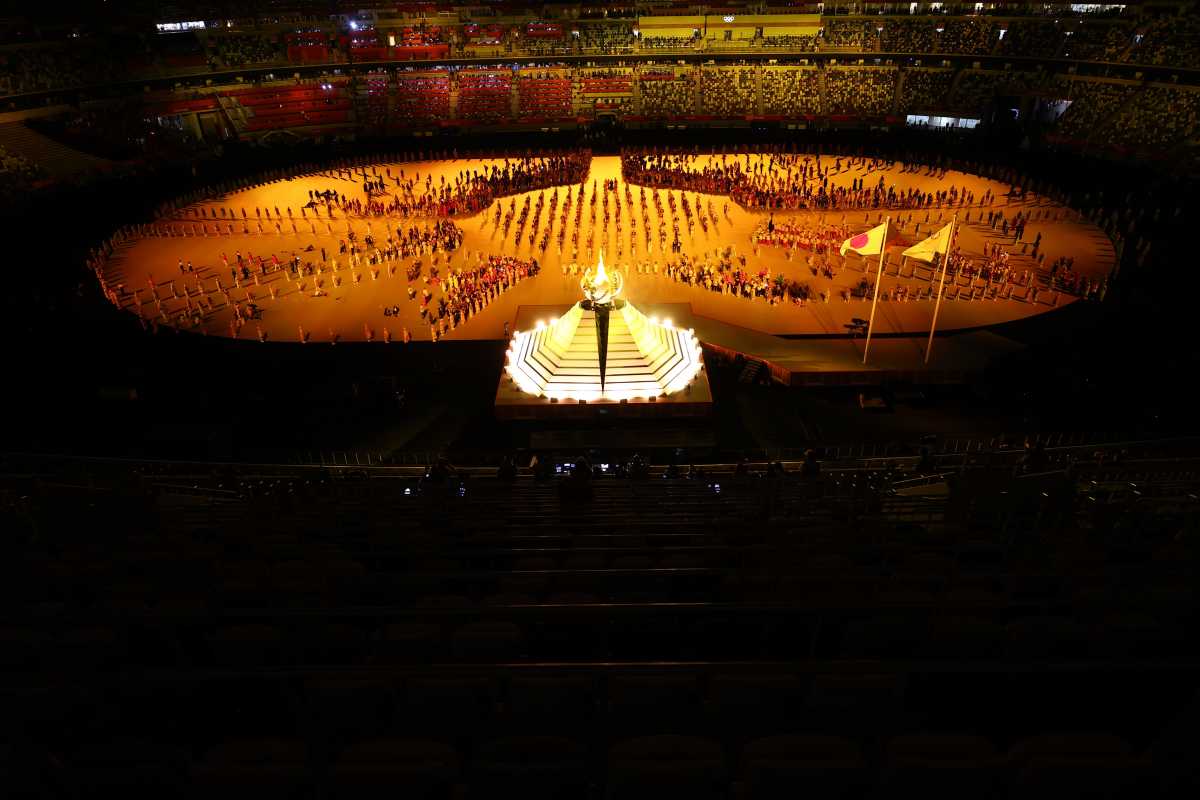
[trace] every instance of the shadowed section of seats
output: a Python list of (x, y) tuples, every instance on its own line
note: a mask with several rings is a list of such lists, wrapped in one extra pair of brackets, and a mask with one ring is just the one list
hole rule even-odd
[(20, 156), (37, 165), (53, 178), (67, 177), (92, 170), (107, 168), (112, 162), (80, 151), (58, 142), (37, 132), (20, 122), (0, 124), (0, 147), (12, 154)]

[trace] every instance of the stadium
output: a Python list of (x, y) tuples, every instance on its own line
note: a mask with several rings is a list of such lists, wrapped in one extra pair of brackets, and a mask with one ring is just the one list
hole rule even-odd
[(658, 798), (679, 790), (701, 798), (1174, 798), (1200, 790), (1200, 679), (1195, 642), (1200, 463), (1191, 380), (1197, 366), (1191, 292), (1200, 146), (1200, 11), (1194, 2), (1068, 3), (561, 2), (351, 3), (338, 0), (67, 0), (0, 12), (0, 199), (8, 240), (4, 302), (9, 371), (2, 491), (6, 617), (0, 628), (5, 718), (0, 784), (10, 797)]

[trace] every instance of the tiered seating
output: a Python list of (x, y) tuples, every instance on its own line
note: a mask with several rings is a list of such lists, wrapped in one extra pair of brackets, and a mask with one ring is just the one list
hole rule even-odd
[(313, 87), (278, 88), (262, 87), (223, 92), (221, 96), (230, 97), (244, 110), (246, 132), (254, 132), (314, 125), (342, 124), (350, 122), (351, 100), (346, 93), (344, 84), (334, 84), (331, 88)]
[(640, 71), (639, 76), (643, 116), (658, 118), (668, 118), (691, 115), (695, 113), (694, 85), (686, 73), (678, 75), (672, 70), (661, 70), (654, 69)]
[(565, 33), (562, 23), (534, 21), (526, 24), (524, 31), (526, 37), (537, 39), (562, 39)]
[(449, 119), (450, 113), (450, 78), (447, 72), (398, 72), (395, 77), (396, 83), (395, 118), (396, 124), (405, 125), (417, 121), (433, 121)]
[(529, 121), (568, 119), (572, 117), (571, 79), (564, 73), (548, 72), (542, 70), (521, 70), (518, 79), (519, 111), (522, 120)]
[(628, 94), (633, 92), (634, 75), (631, 71), (611, 70), (588, 70), (580, 77), (580, 92), (585, 95), (600, 94)]
[(1136, 93), (1129, 102), (1122, 103), (1101, 130), (1097, 131), (1097, 140), (1120, 147), (1143, 148), (1155, 148), (1193, 139), (1200, 127), (1200, 92), (1188, 87), (1151, 85)]
[(1005, 453), (980, 454), (980, 464), (955, 474), (951, 494), (907, 497), (909, 472), (829, 465), (807, 478), (713, 467), (704, 479), (599, 477), (590, 481), (429, 477), (403, 469), (333, 470), (7, 459), (0, 511), (10, 541), (0, 574), (6, 612), (0, 631), (4, 709), (20, 736), (2, 756), (0, 776), (13, 796), (113, 794), (123, 796), (262, 796), (643, 797), (669, 786), (703, 797), (1185, 797), (1195, 774), (1195, 542), (1190, 538), (1200, 471), (1194, 459), (1158, 459), (1133, 451), (1116, 464), (1077, 461), (1069, 478), (1056, 455), (1018, 479)]
[(390, 57), (389, 48), (382, 42), (378, 33), (373, 30), (359, 30), (351, 33), (349, 40), (350, 57), (354, 62), (371, 61), (381, 61), (386, 60)]
[(995, 97), (1000, 94), (1019, 95), (1036, 89), (1046, 79), (1041, 73), (1015, 71), (967, 70), (961, 77), (948, 102), (950, 109), (957, 112), (979, 115), (990, 105)]
[(765, 115), (792, 118), (821, 114), (821, 92), (820, 73), (815, 69), (810, 68), (774, 67), (764, 67), (762, 76), (763, 111)]
[(739, 117), (754, 113), (756, 109), (756, 89), (755, 72), (753, 68), (706, 68), (701, 71), (701, 106), (703, 114), (721, 117)]
[(463, 26), (462, 31), (464, 38), (469, 42), (483, 44), (499, 44), (503, 39), (506, 33), (505, 27), (500, 24), (481, 25), (477, 23), (468, 23)]
[(449, 54), (449, 46), (444, 40), (442, 28), (438, 26), (422, 26), (416, 27), (405, 27), (396, 36), (395, 46), (388, 52), (388, 57), (401, 60), (408, 60), (446, 58)]
[(511, 72), (503, 72), (464, 70), (458, 74), (458, 115), (460, 119), (484, 122), (492, 122), (511, 119), (511, 90), (512, 76)]
[(361, 81), (359, 92), (358, 118), (360, 122), (375, 125), (386, 125), (389, 115), (389, 74), (385, 71), (368, 73)]
[(1069, 139), (1087, 139), (1100, 133), (1100, 127), (1119, 109), (1126, 105), (1136, 92), (1136, 87), (1130, 84), (1079, 80), (1060, 81), (1057, 88), (1063, 98), (1072, 102), (1059, 121), (1056, 129), (1058, 134)]
[(860, 68), (856, 69), (826, 69), (826, 100), (827, 112), (831, 115), (883, 115), (891, 111), (897, 72), (893, 69), (881, 68)]
[(330, 59), (330, 52), (328, 35), (319, 31), (312, 32), (290, 33), (285, 36), (287, 57), (290, 62), (297, 63), (316, 63), (325, 62)]
[(217, 110), (219, 106), (217, 98), (213, 95), (206, 97), (187, 100), (173, 100), (147, 107), (150, 113), (162, 116)]
[(1014, 20), (1009, 23), (1005, 37), (998, 42), (997, 53), (1033, 57), (1051, 57), (1056, 54), (1065, 37), (1057, 22), (1048, 20)]
[(982, 55), (992, 52), (999, 40), (997, 24), (985, 17), (976, 16), (964, 18), (946, 20), (942, 31), (937, 37), (937, 52)]
[(1065, 41), (1060, 57), (1089, 60), (1108, 61), (1116, 61), (1133, 41), (1133, 22), (1128, 20), (1090, 20), (1084, 19), (1067, 28), (1069, 35)]
[(900, 101), (902, 110), (911, 113), (921, 113), (945, 110), (949, 91), (955, 74), (952, 70), (911, 69), (904, 72)]

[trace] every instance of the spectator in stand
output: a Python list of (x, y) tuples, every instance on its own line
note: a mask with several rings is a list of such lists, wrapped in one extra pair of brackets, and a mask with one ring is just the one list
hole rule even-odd
[(862, 68), (848, 69), (828, 68), (826, 72), (826, 96), (827, 114), (856, 114), (879, 115), (889, 113), (892, 108), (897, 70), (888, 68)]
[(580, 6), (577, 19), (584, 20), (611, 19), (636, 19), (638, 15), (636, 7), (632, 6), (619, 7), (606, 4), (602, 5), (590, 6), (585, 4)]
[(615, 54), (632, 52), (636, 44), (636, 38), (633, 33), (633, 24), (629, 22), (614, 22), (601, 24), (586, 24), (578, 26), (579, 36), (576, 41), (580, 52), (591, 54)]
[(962, 54), (985, 55), (991, 53), (998, 40), (997, 24), (991, 20), (981, 17), (968, 17), (964, 18), (946, 20), (942, 31), (938, 34), (935, 25), (936, 41), (936, 52), (951, 54)]
[(818, 48), (817, 37), (805, 35), (764, 35), (760, 40), (763, 48), (774, 48), (785, 49), (795, 52), (816, 52)]
[(1200, 92), (1190, 87), (1149, 86), (1134, 95), (1131, 101), (1118, 104), (1111, 115), (1101, 126), (1102, 137), (1096, 138), (1118, 145), (1136, 147), (1160, 147), (1187, 141), (1196, 135), (1198, 118), (1200, 114)]
[(1007, 30), (1004, 38), (1000, 39), (996, 50), (997, 54), (1047, 58), (1055, 56), (1065, 37), (1057, 21), (1041, 20), (1012, 20), (1007, 23)]
[(943, 22), (925, 17), (919, 17), (914, 19), (892, 18), (880, 22), (877, 27), (882, 27), (882, 31), (879, 35), (879, 47), (882, 52), (935, 53), (939, 36), (934, 27), (944, 27)]
[(813, 68), (768, 66), (763, 68), (762, 85), (763, 112), (768, 115), (798, 116), (821, 113), (820, 72)]
[(10, 154), (4, 147), (0, 145), (0, 195), (6, 200), (18, 193), (26, 191), (37, 180), (45, 176), (45, 172), (41, 167), (22, 156), (15, 154)]
[(58, 90), (107, 83), (117, 78), (116, 66), (108, 51), (88, 43), (66, 47), (53, 46), (15, 49), (0, 53), (0, 95), (11, 95)]
[(645, 116), (667, 118), (695, 113), (694, 86), (691, 80), (686, 76), (664, 80), (647, 80), (643, 77), (640, 83), (642, 106), (642, 112)]
[(1100, 124), (1115, 113), (1118, 108), (1128, 102), (1134, 93), (1136, 87), (1129, 85), (1077, 80), (1060, 80), (1057, 87), (1065, 99), (1071, 100), (1071, 104), (1059, 120), (1056, 131), (1069, 139), (1088, 139), (1094, 137)]
[(1192, 66), (1200, 62), (1200, 17), (1192, 10), (1186, 13), (1165, 15), (1155, 19), (1141, 29), (1141, 40), (1132, 47), (1125, 60), (1138, 64)]
[(947, 98), (954, 76), (953, 70), (943, 69), (909, 69), (904, 71), (903, 76), (900, 104), (901, 109), (906, 112), (925, 112), (946, 110)]
[(826, 23), (823, 30), (821, 43), (823, 49), (827, 47), (862, 50), (868, 40), (874, 46), (877, 35), (875, 23), (855, 20), (841, 20), (833, 19)]
[(1081, 20), (1073, 27), (1067, 29), (1064, 33), (1068, 33), (1061, 55), (1062, 57), (1084, 60), (1117, 61), (1133, 42), (1134, 21), (1130, 20)]
[(1002, 93), (1017, 94), (1037, 89), (1045, 79), (1041, 73), (991, 70), (968, 70), (963, 73), (948, 103), (949, 109), (971, 115), (979, 115), (989, 106), (995, 96)]
[(653, 50), (658, 49), (698, 49), (701, 43), (699, 39), (690, 36), (686, 37), (672, 36), (652, 36), (642, 35), (641, 40), (643, 49)]
[(754, 67), (707, 67), (701, 70), (701, 106), (704, 114), (725, 117), (742, 116), (755, 113), (756, 108)]
[(230, 69), (248, 66), (286, 62), (286, 53), (281, 40), (277, 36), (255, 33), (239, 33), (209, 37), (206, 43), (207, 61), (210, 70)]

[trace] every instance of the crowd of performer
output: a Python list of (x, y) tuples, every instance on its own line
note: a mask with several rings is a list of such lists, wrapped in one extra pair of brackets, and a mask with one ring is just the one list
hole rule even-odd
[(440, 217), (472, 214), (488, 208), (497, 198), (559, 186), (583, 182), (590, 168), (591, 152), (584, 150), (575, 150), (541, 157), (528, 156), (462, 170), (448, 180), (444, 175), (435, 182), (431, 173), (421, 180), (419, 174), (400, 169), (394, 175), (390, 167), (339, 177), (344, 180), (362, 180), (363, 198), (346, 197), (335, 188), (309, 193), (309, 205), (317, 209), (322, 205), (330, 217), (335, 209), (356, 216)]
[[(869, 158), (808, 156), (777, 151), (757, 157), (628, 150), (621, 156), (625, 180), (587, 180), (591, 156), (584, 151), (504, 160), (439, 178), (393, 167), (344, 167), (319, 173), (330, 180), (327, 188), (310, 189), (297, 217), (291, 207), (191, 207), (173, 220), (123, 229), (109, 244), (132, 237), (232, 236), (268, 225), (281, 237), (301, 226), (330, 235), (289, 254), (263, 242), (267, 257), (237, 250), (220, 254), (220, 263), (197, 266), (184, 255), (166, 281), (161, 274), (138, 287), (105, 282), (106, 247), (88, 259), (105, 295), (115, 306), (133, 309), (146, 325), (166, 324), (202, 330), (215, 310), (233, 310), (229, 334), (236, 336), (281, 296), (324, 297), (344, 285), (404, 275), (408, 293), (434, 341), (468, 320), (508, 288), (537, 273), (552, 245), (565, 273), (578, 274), (579, 263), (592, 264), (602, 250), (625, 269), (724, 294), (776, 303), (866, 296), (874, 279), (871, 271), (836, 254), (843, 241), (890, 213), (895, 231), (916, 242), (956, 215), (960, 224), (982, 229), (989, 239), (981, 255), (950, 254), (947, 277), (970, 287), (970, 298), (1003, 299), (1017, 286), (1029, 289), (1022, 297), (1036, 302), (1040, 291), (1102, 298), (1108, 283), (1080, 275), (1066, 256), (1046, 265), (1041, 234), (1025, 239), (1028, 223), (1060, 218), (1061, 208), (1000, 209), (992, 189), (977, 194), (948, 182), (945, 170)], [(746, 243), (703, 250), (721, 239), (722, 227), (731, 223), (729, 202), (768, 210)], [(465, 234), (450, 216), (479, 210), (479, 230), (490, 228), (494, 244), (519, 256), (486, 256), (484, 250), (459, 258)], [(933, 190), (899, 190), (885, 183), (885, 173), (896, 168), (937, 178)], [(761, 248), (784, 248), (788, 262), (800, 261), (785, 274), (772, 274), (758, 262)], [(887, 288), (885, 299), (927, 299), (933, 287), (924, 279)], [(899, 269), (894, 257), (887, 275), (914, 279), (916, 266)], [(829, 210), (806, 219), (788, 217), (791, 208)], [(343, 185), (350, 180), (362, 188), (362, 197), (348, 196)], [(825, 290), (809, 290), (808, 273), (826, 283)], [(832, 179), (853, 169), (859, 175), (837, 183)], [(359, 218), (359, 232), (338, 217)], [(847, 269), (862, 274), (837, 283)], [(366, 339), (374, 341), (375, 331), (365, 322)], [(335, 232), (334, 223), (347, 225), (344, 233)]]
[[(430, 277), (429, 284), (444, 291), (434, 304), (434, 291), (426, 287), (420, 294), (420, 315), (431, 327), (431, 339), (435, 341), (478, 313), (503, 293), (523, 280), (537, 275), (541, 268), (536, 259), (524, 260), (512, 256), (480, 255), (475, 268), (451, 270), (442, 278), (436, 275)], [(410, 297), (414, 289), (410, 286)]]
[[(944, 190), (926, 191), (912, 187), (901, 191), (887, 184), (885, 173), (896, 165), (893, 161), (862, 157), (830, 157), (778, 152), (759, 156), (730, 154), (703, 157), (697, 153), (677, 153), (653, 149), (627, 149), (621, 156), (622, 175), (627, 182), (645, 186), (726, 195), (744, 208), (758, 210), (835, 210), (951, 208), (989, 203), (993, 198), (989, 193), (978, 197), (965, 186), (950, 186)], [(831, 177), (854, 168), (865, 169), (868, 175), (878, 171), (878, 179), (870, 183), (866, 177), (852, 179), (848, 186), (831, 184)]]

